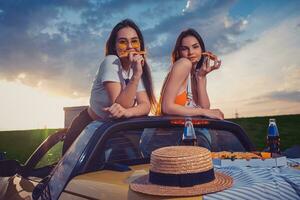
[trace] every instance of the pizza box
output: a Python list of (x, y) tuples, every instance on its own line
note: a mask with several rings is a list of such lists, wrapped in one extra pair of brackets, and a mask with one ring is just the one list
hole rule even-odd
[(213, 163), (214, 165), (223, 167), (230, 166), (237, 166), (244, 167), (248, 166), (253, 167), (278, 167), (287, 166), (287, 160), (285, 156), (281, 156), (283, 157), (272, 158), (261, 160), (263, 159), (248, 159), (250, 160), (244, 159), (213, 159)]

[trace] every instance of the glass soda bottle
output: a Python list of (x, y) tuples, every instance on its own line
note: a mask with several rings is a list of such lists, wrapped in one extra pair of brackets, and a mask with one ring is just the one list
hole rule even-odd
[(269, 150), (271, 153), (275, 153), (279, 154), (280, 152), (280, 141), (279, 132), (276, 124), (276, 120), (272, 118), (273, 119), (269, 119), (268, 133), (267, 137), (267, 141), (269, 149)]
[(7, 159), (6, 158), (6, 152), (0, 152), (0, 161), (3, 160)]
[(197, 139), (195, 133), (195, 132), (192, 121), (189, 119), (187, 119), (185, 123), (184, 131), (182, 136), (181, 145), (197, 146)]

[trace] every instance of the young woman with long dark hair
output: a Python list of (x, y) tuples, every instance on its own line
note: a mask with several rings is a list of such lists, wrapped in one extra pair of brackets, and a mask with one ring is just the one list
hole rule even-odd
[[(177, 39), (172, 55), (172, 67), (164, 82), (161, 92), (161, 97), (158, 109), (157, 114), (192, 116), (202, 115), (214, 118), (223, 119), (224, 117), (223, 113), (218, 109), (210, 109), (210, 103), (206, 88), (207, 81), (206, 76), (210, 72), (219, 68), (222, 62), (215, 55), (210, 52), (206, 52), (203, 40), (199, 34), (193, 29), (187, 29), (181, 33)], [(188, 93), (188, 88), (190, 89), (192, 97), (190, 97), (193, 106), (186, 106), (189, 100)], [(213, 65), (210, 65), (211, 61), (213, 61)]]
[(118, 23), (113, 29), (106, 43), (106, 48), (105, 57), (101, 64), (94, 81), (92, 87), (90, 99), (90, 104), (88, 108), (80, 113), (73, 121), (67, 132), (63, 148), (63, 152), (64, 154), (77, 137), (88, 124), (95, 120), (103, 121), (109, 118), (119, 118), (123, 117), (127, 118), (137, 116), (148, 115), (149, 111), (155, 109), (156, 100), (153, 93), (152, 80), (149, 66), (146, 60), (144, 40), (141, 32), (137, 25), (131, 20), (127, 19)]

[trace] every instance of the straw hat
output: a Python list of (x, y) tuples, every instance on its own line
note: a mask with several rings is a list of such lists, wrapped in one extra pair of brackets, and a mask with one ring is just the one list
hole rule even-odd
[(214, 172), (210, 151), (205, 148), (193, 146), (172, 146), (158, 149), (152, 152), (151, 157), (149, 174), (139, 177), (130, 183), (130, 188), (134, 191), (152, 195), (167, 196), (192, 196), (217, 192), (231, 187), (233, 183), (233, 179), (229, 176), (219, 172)]

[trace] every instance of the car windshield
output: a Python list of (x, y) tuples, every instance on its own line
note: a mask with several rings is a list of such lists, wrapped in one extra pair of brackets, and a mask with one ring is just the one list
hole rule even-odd
[[(145, 158), (149, 158), (152, 151), (159, 148), (167, 146), (179, 145), (182, 134), (185, 127), (181, 127), (143, 128), (122, 131), (118, 131), (111, 135), (111, 137), (106, 140), (104, 144), (104, 151), (101, 151), (101, 160), (106, 163), (117, 162), (140, 159)], [(238, 151), (242, 152), (246, 150), (245, 149), (239, 140), (232, 132), (225, 130), (220, 130), (208, 128), (198, 127), (194, 128), (196, 134), (198, 146), (201, 146), (206, 148), (213, 152), (226, 151)]]

